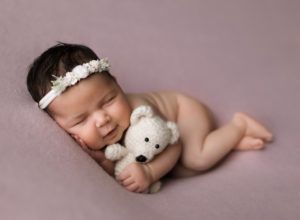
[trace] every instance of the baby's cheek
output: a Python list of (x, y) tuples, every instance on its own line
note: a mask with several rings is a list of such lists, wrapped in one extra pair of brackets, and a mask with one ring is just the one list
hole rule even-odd
[(81, 130), (81, 134), (80, 135), (83, 141), (87, 144), (89, 148), (94, 149), (100, 149), (102, 147), (103, 143), (99, 136), (95, 130), (90, 128), (91, 127), (86, 127)]
[(130, 124), (130, 117), (124, 116), (124, 126), (126, 130), (129, 126)]
[(128, 128), (130, 124), (130, 121), (131, 109), (127, 106), (125, 107), (121, 110), (119, 114), (121, 123), (122, 123), (123, 127), (127, 129)]

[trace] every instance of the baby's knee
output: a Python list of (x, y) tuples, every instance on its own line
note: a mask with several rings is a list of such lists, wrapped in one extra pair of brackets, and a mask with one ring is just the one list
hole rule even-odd
[(182, 163), (177, 163), (175, 167), (167, 174), (168, 177), (181, 178), (189, 177), (194, 176), (199, 174), (199, 172), (197, 171), (193, 171), (195, 170), (188, 169), (181, 164)]
[(194, 171), (198, 171), (200, 172), (205, 171), (211, 168), (212, 165), (211, 165), (210, 161), (198, 155), (198, 158), (195, 154), (195, 157), (191, 158), (185, 159), (182, 160), (182, 165), (186, 168)]

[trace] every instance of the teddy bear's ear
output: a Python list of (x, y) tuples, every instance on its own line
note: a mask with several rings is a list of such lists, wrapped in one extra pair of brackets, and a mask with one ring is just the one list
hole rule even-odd
[(179, 136), (179, 131), (177, 126), (176, 123), (169, 121), (167, 123), (167, 127), (170, 129), (171, 133), (171, 138), (169, 142), (171, 144), (175, 143), (178, 140)]
[(149, 106), (144, 105), (140, 106), (133, 110), (133, 112), (132, 112), (130, 120), (131, 124), (135, 124), (143, 117), (152, 117), (153, 115), (153, 111), (151, 107)]

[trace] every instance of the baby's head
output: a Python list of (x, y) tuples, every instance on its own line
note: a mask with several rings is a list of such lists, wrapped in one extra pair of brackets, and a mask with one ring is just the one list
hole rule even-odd
[[(39, 104), (40, 108), (44, 109), (57, 123), (61, 127), (67, 132), (83, 147), (88, 147), (89, 149), (98, 150), (107, 145), (118, 142), (129, 125), (130, 115), (132, 110), (124, 93), (113, 76), (109, 72), (106, 61), (102, 59), (100, 61), (97, 55), (89, 48), (82, 45), (60, 43), (45, 51), (38, 57), (34, 61), (30, 66), (27, 78), (27, 87), (33, 99)], [(67, 80), (67, 85), (64, 90), (60, 87), (70, 75), (73, 80)], [(59, 85), (55, 87), (51, 81), (57, 81)]]

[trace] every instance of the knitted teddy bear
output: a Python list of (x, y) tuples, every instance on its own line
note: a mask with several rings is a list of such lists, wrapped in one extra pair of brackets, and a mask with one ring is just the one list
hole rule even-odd
[[(179, 132), (177, 127), (175, 123), (170, 121), (165, 121), (157, 115), (154, 115), (152, 108), (148, 106), (143, 105), (136, 108), (132, 113), (130, 119), (130, 125), (125, 135), (124, 140), (124, 146), (118, 143), (107, 146), (105, 150), (105, 157), (110, 160), (117, 161), (115, 165), (115, 176), (119, 175), (124, 168), (129, 164), (135, 162), (142, 163), (146, 163), (152, 160), (154, 156), (162, 152), (166, 148), (168, 144), (173, 144), (178, 140), (179, 136)], [(159, 191), (162, 182), (158, 181), (153, 183), (145, 193), (154, 193)]]

